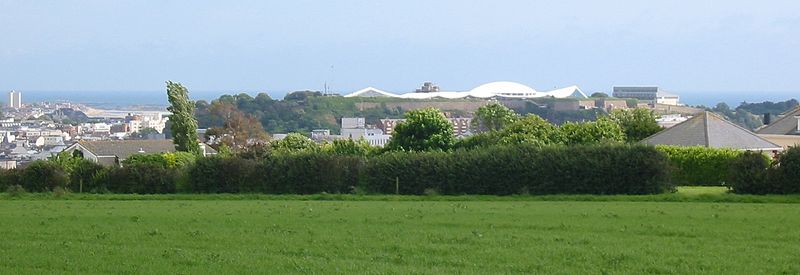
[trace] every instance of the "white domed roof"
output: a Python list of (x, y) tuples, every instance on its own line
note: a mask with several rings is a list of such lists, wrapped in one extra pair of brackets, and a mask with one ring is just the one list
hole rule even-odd
[(501, 81), (483, 84), (471, 90), (470, 93), (475, 95), (484, 94), (498, 95), (517, 96), (524, 96), (529, 97), (536, 96), (537, 92), (532, 88), (528, 86), (515, 82)]

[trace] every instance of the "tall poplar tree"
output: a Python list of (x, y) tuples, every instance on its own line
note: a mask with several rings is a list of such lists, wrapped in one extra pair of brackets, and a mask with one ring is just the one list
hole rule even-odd
[(171, 105), (168, 109), (172, 114), (170, 117), (173, 140), (178, 151), (194, 153), (200, 155), (202, 151), (198, 143), (197, 129), (198, 125), (194, 115), (194, 105), (189, 99), (188, 94), (188, 90), (179, 83), (167, 81), (167, 93), (168, 99)]

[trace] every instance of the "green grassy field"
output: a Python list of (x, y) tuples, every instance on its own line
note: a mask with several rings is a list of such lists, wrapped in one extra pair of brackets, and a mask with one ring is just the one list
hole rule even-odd
[[(181, 273), (185, 274), (208, 273), (420, 273), (475, 274), (498, 273), (612, 273), (616, 274), (647, 273), (723, 273), (727, 274), (800, 273), (800, 204), (762, 203), (531, 201), (361, 201), (239, 200), (78, 200), (24, 198), (0, 200), (0, 273)], [(713, 192), (704, 188), (698, 193)]]

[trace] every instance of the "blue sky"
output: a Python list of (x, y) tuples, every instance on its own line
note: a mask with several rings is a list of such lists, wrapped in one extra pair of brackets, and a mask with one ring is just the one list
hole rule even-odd
[(446, 90), (466, 90), (486, 82), (501, 80), (515, 81), (543, 90), (577, 84), (587, 92), (608, 91), (614, 84), (655, 84), (672, 91), (759, 91), (782, 92), (798, 91), (800, 57), (800, 1), (413, 1), (167, 1), (0, 1), (0, 90), (99, 91), (162, 91), (165, 79), (179, 81), (195, 91), (275, 91), (321, 89), (327, 80), (334, 90), (347, 92), (370, 86), (401, 92), (410, 91), (425, 81), (434, 81)]

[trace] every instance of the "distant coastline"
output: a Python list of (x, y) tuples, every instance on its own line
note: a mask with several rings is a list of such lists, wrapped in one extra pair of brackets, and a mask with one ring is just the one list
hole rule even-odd
[[(92, 92), (70, 91), (23, 91), (23, 102), (49, 102), (66, 101), (83, 104), (100, 109), (129, 109), (133, 108), (141, 110), (164, 110), (168, 104), (165, 93), (161, 91), (116, 91), (102, 92), (96, 91)], [(682, 103), (690, 105), (703, 105), (711, 107), (720, 102), (724, 102), (733, 107), (737, 106), (742, 102), (784, 101), (792, 98), (800, 99), (800, 92), (742, 92), (700, 91), (675, 91), (681, 98)], [(242, 92), (198, 91), (191, 91), (192, 100), (203, 100), (210, 101), (224, 94), (238, 94)], [(274, 99), (282, 99), (288, 91), (278, 91), (276, 92), (266, 92)], [(245, 91), (250, 95), (254, 96), (260, 92)]]

